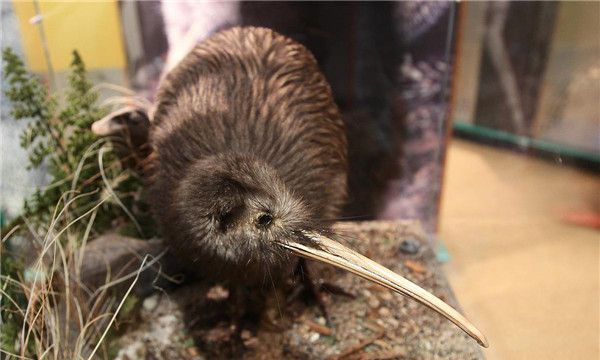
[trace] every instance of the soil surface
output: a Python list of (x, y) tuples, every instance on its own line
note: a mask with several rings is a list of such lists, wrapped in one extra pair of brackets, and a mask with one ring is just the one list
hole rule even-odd
[[(142, 301), (138, 324), (116, 341), (120, 349), (116, 359), (166, 359), (175, 360), (229, 358), (266, 359), (484, 359), (476, 342), (447, 320), (422, 305), (342, 270), (310, 262), (310, 271), (318, 284), (323, 284), (321, 293), (330, 319), (328, 323), (316, 304), (298, 299), (288, 299), (290, 292), (265, 290), (266, 306), (260, 317), (253, 321), (233, 321), (230, 290), (218, 285), (197, 283), (185, 285), (172, 291), (155, 293)], [(345, 244), (423, 287), (454, 307), (459, 306), (436, 260), (435, 255), (418, 224), (410, 221), (341, 223), (336, 227), (343, 235)], [(355, 298), (339, 293), (338, 288), (352, 294)]]

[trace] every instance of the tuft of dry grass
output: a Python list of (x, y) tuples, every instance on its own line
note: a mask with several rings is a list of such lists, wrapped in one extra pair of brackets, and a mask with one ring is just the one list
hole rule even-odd
[[(157, 259), (150, 259), (150, 255), (145, 255), (136, 271), (126, 274), (119, 274), (115, 280), (111, 264), (106, 264), (104, 285), (92, 290), (82, 277), (85, 251), (99, 208), (109, 203), (120, 207), (141, 232), (140, 226), (131, 212), (119, 198), (120, 194), (114, 190), (122, 179), (122, 173), (110, 179), (104, 170), (103, 155), (108, 149), (109, 143), (99, 140), (87, 149), (76, 172), (67, 180), (72, 182), (71, 191), (65, 192), (56, 207), (48, 226), (35, 227), (25, 219), (24, 224), (28, 229), (27, 242), (32, 250), (23, 272), (17, 276), (13, 274), (0, 274), (0, 312), (13, 311), (15, 316), (20, 322), (14, 345), (9, 348), (0, 348), (1, 357), (8, 359), (89, 359), (108, 359), (110, 352), (108, 339), (128, 298), (139, 279), (141, 272), (156, 263)], [(97, 155), (103, 186), (90, 193), (77, 193), (80, 171), (86, 157)], [(103, 194), (98, 202), (89, 204), (90, 208), (74, 219), (72, 208), (79, 201), (99, 192)], [(19, 230), (15, 228), (2, 238), (2, 250), (6, 249), (5, 243)], [(128, 284), (125, 292), (112, 291), (115, 285)], [(72, 231), (75, 225), (83, 222), (85, 231)], [(25, 304), (17, 299), (15, 294), (25, 298)], [(9, 255), (1, 250), (0, 257)]]

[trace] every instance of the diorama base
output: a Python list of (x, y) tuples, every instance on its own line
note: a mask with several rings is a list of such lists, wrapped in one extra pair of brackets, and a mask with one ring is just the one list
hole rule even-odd
[[(234, 321), (232, 316), (224, 316), (222, 312), (231, 307), (229, 290), (217, 285), (210, 286), (200, 283), (188, 284), (171, 291), (157, 292), (143, 300), (138, 320), (113, 344), (120, 348), (116, 359), (167, 359), (174, 360), (226, 358), (269, 359), (477, 359), (484, 359), (478, 344), (450, 322), (421, 304), (343, 271), (328, 266), (309, 262), (313, 280), (318, 284), (332, 284), (331, 289), (324, 285), (321, 294), (329, 319), (328, 323), (317, 305), (300, 299), (289, 299), (284, 292), (265, 288), (266, 308), (255, 322)], [(456, 299), (419, 224), (413, 221), (372, 221), (368, 222), (347, 222), (336, 225), (347, 245), (418, 284), (454, 307), (458, 307)], [(350, 297), (332, 290), (338, 288), (354, 296)]]

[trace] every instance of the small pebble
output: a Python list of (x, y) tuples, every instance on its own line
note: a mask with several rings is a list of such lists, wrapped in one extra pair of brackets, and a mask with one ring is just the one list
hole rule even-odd
[(396, 329), (399, 327), (400, 323), (400, 322), (393, 317), (389, 317), (386, 319), (388, 324), (389, 324), (391, 328)]
[(384, 291), (380, 296), (381, 299), (388, 302), (393, 300), (393, 296), (391, 292), (389, 291)]
[(391, 311), (387, 308), (385, 307), (383, 307), (379, 309), (379, 315), (386, 318), (390, 316), (391, 315)]
[(371, 297), (368, 301), (368, 305), (372, 308), (378, 308), (380, 305), (380, 301), (375, 297)]
[(322, 317), (317, 318), (317, 323), (321, 325), (326, 325), (326, 320), (325, 318), (321, 316)]
[(250, 349), (256, 348), (258, 346), (259, 342), (258, 338), (252, 334), (253, 333), (248, 330), (242, 330), (241, 334), (240, 335), (243, 341), (244, 346)]
[(408, 353), (407, 348), (404, 346), (397, 345), (393, 347), (394, 354), (400, 357), (401, 356), (406, 356)]
[(320, 334), (315, 332), (313, 333), (312, 333), (309, 339), (310, 342), (313, 343), (320, 339)]
[(148, 297), (143, 301), (143, 305), (144, 310), (148, 311), (152, 311), (153, 310), (156, 308), (158, 302), (157, 297), (156, 295)]
[(417, 241), (413, 239), (406, 239), (401, 242), (400, 247), (400, 251), (405, 254), (409, 254), (412, 255), (416, 254), (419, 251), (420, 247), (420, 243)]

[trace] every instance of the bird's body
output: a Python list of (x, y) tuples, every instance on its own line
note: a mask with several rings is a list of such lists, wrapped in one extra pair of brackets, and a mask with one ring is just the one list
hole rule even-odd
[(241, 279), (248, 282), (278, 275), (292, 263), (272, 241), (309, 229), (321, 220), (337, 218), (346, 196), (346, 142), (344, 126), (328, 85), (310, 51), (294, 41), (265, 28), (234, 28), (215, 35), (196, 46), (164, 80), (157, 95), (151, 134), (151, 140), (156, 162), (152, 179), (151, 198), (155, 214), (163, 234), (176, 257), (202, 274), (226, 279)]

